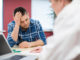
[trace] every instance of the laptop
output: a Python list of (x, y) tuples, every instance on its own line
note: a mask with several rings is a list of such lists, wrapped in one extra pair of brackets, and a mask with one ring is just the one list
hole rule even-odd
[(0, 60), (36, 60), (37, 58), (37, 56), (29, 55), (30, 56), (18, 55), (14, 54), (11, 49), (3, 33), (0, 33)]

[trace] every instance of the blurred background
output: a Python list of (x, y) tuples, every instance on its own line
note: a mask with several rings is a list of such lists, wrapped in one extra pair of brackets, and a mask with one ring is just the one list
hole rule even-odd
[(49, 0), (0, 0), (0, 32), (4, 32), (4, 33), (7, 38), (8, 29), (7, 31), (8, 27), (7, 26), (9, 25), (7, 24), (13, 20), (13, 12), (16, 7), (20, 7), (20, 6), (25, 8), (29, 13), (30, 18), (37, 20), (39, 20), (42, 26), (46, 36), (47, 37), (51, 36), (53, 33), (54, 18), (55, 15), (54, 12), (51, 7), (51, 2), (50, 4)]

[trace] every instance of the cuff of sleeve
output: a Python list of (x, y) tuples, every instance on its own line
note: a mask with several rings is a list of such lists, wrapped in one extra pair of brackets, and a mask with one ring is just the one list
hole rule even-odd
[(16, 42), (12, 39), (12, 37), (11, 37), (9, 38), (8, 39), (9, 45), (12, 47), (16, 44), (18, 43)]
[(40, 39), (38, 40), (42, 40), (45, 46), (47, 44), (46, 41), (47, 40)]

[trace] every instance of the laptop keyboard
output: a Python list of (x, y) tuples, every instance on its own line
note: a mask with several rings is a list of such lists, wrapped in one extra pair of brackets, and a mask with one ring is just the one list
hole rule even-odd
[(21, 60), (19, 59), (23, 58), (27, 56), (18, 55), (14, 55), (16, 56), (13, 56), (9, 58), (8, 58), (4, 60)]

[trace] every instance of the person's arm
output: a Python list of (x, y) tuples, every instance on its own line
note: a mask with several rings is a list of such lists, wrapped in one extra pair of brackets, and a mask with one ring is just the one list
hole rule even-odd
[(27, 48), (39, 46), (43, 46), (44, 44), (45, 43), (41, 40), (38, 40), (34, 42), (30, 42), (24, 41), (19, 44), (20, 49), (21, 48)]
[(12, 32), (14, 27), (13, 26), (11, 23), (9, 24), (8, 25), (8, 32), (7, 39), (10, 46), (13, 47), (16, 43), (13, 39), (11, 35)]
[(14, 18), (15, 24), (15, 26), (13, 30), (11, 35), (14, 41), (17, 42), (18, 38), (19, 28), (20, 24), (21, 14), (20, 12), (17, 12)]
[(38, 40), (34, 42), (28, 42), (29, 47), (31, 47), (42, 46), (44, 45), (44, 42), (42, 40)]
[(14, 41), (17, 42), (18, 37), (19, 27), (20, 26), (16, 25), (15, 26), (11, 35)]

